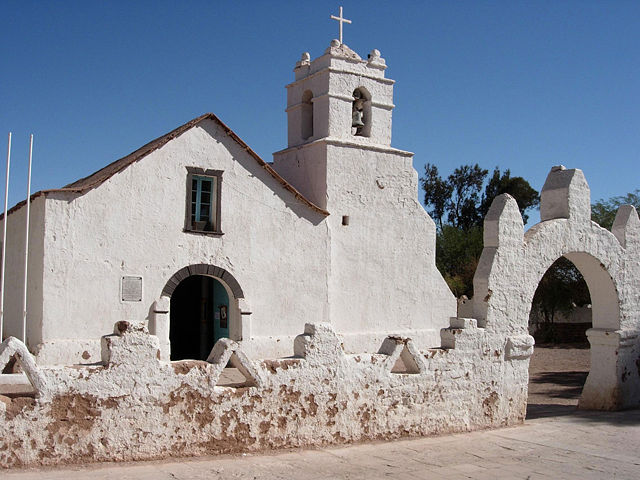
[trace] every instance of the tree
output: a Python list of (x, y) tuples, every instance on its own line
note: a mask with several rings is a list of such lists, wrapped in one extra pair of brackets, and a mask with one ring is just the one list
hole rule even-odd
[(433, 217), (438, 229), (436, 239), (436, 264), (455, 296), (473, 296), (473, 278), (483, 247), (483, 221), (494, 198), (501, 193), (509, 193), (515, 198), (526, 222), (525, 212), (539, 203), (538, 193), (521, 177), (511, 177), (508, 169), (502, 174), (497, 166), (483, 192), (482, 187), (489, 172), (478, 165), (464, 165), (456, 169), (445, 180), (440, 176), (436, 166), (427, 163), (421, 182), (428, 213)]
[(478, 164), (472, 165), (464, 165), (455, 169), (453, 173), (448, 177), (446, 182), (450, 187), (452, 194), (448, 201), (448, 220), (450, 225), (466, 230), (479, 224), (482, 220), (478, 208), (481, 189), (488, 171), (480, 168)]
[(452, 192), (452, 187), (440, 177), (437, 167), (435, 165), (425, 164), (425, 175), (420, 179), (422, 187), (425, 193), (424, 201), (428, 208), (428, 212), (437, 223), (440, 230), (443, 225), (443, 218), (447, 210), (447, 204)]
[(445, 224), (436, 234), (436, 265), (453, 293), (458, 298), (465, 294), (468, 298), (473, 296), (473, 279), (483, 247), (483, 229), (477, 225), (466, 230)]
[(539, 195), (537, 191), (531, 187), (529, 183), (522, 177), (515, 177), (511, 178), (509, 168), (501, 175), (500, 170), (496, 166), (492, 176), (487, 183), (480, 207), (480, 214), (483, 220), (488, 212), (492, 202), (500, 194), (506, 193), (512, 196), (516, 200), (525, 225), (529, 219), (526, 211), (539, 205)]
[(604, 228), (610, 230), (613, 224), (617, 210), (620, 206), (625, 204), (632, 205), (637, 209), (640, 210), (640, 189), (637, 189), (623, 196), (614, 196), (607, 200), (600, 199), (591, 206), (592, 220), (594, 221)]
[(508, 193), (516, 200), (525, 223), (528, 219), (527, 211), (539, 205), (539, 195), (523, 177), (511, 177), (509, 168), (502, 173), (496, 166), (481, 195), (483, 185), (489, 171), (481, 168), (478, 164), (458, 167), (445, 180), (440, 176), (437, 167), (431, 164), (425, 164), (425, 174), (421, 178), (421, 183), (424, 193), (424, 200), (428, 212), (436, 222), (440, 230), (446, 224), (465, 230), (477, 226), (482, 226), (483, 221), (495, 197), (504, 193)]
[(481, 189), (488, 171), (480, 168), (478, 164), (473, 165), (464, 165), (456, 169), (445, 179), (440, 177), (437, 167), (430, 164), (425, 164), (425, 173), (421, 180), (421, 184), (425, 195), (424, 200), (428, 212), (436, 222), (440, 230), (445, 225), (444, 220), (446, 215), (447, 224), (459, 228), (468, 228), (478, 223), (479, 217), (477, 207), (479, 203)]

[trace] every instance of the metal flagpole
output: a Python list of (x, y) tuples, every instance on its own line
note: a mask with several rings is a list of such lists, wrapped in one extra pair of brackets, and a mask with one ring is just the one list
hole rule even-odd
[(28, 176), (27, 193), (26, 202), (26, 216), (25, 239), (24, 275), (24, 285), (23, 308), (22, 338), (25, 344), (27, 343), (26, 333), (27, 315), (27, 290), (28, 268), (29, 231), (30, 215), (30, 201), (32, 156), (33, 148), (33, 134), (30, 134), (30, 141), (29, 153)]
[(4, 304), (5, 278), (6, 243), (7, 229), (7, 213), (8, 199), (9, 177), (10, 166), (11, 140), (12, 135), (9, 131), (8, 138), (8, 146), (7, 155), (6, 172), (5, 195), (5, 200), (3, 224), (2, 258), (0, 275), (1, 273), (0, 288), (0, 342), (2, 341), (3, 335)]

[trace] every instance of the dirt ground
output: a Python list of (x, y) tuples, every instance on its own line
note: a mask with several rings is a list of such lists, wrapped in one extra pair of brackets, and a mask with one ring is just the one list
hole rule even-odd
[(580, 395), (589, 370), (590, 360), (590, 351), (588, 345), (536, 345), (530, 361), (529, 373), (530, 377), (529, 384), (528, 407), (527, 418), (537, 418), (541, 416), (549, 416), (553, 414), (567, 414), (572, 412), (577, 406)]

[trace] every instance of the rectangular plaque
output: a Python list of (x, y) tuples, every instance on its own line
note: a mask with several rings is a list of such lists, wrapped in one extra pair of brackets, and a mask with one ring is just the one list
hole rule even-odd
[(142, 302), (142, 276), (123, 276), (121, 282), (121, 300), (124, 302)]

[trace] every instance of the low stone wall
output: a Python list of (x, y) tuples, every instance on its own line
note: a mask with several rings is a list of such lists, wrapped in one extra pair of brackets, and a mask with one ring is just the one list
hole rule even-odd
[[(11, 337), (0, 345), (0, 365), (16, 356), (38, 393), (36, 398), (2, 398), (0, 405), (0, 466), (7, 467), (98, 461), (118, 461), (252, 451), (287, 447), (316, 446), (368, 440), (435, 434), (504, 426), (522, 422), (525, 418), (529, 357), (533, 351), (531, 336), (508, 338), (489, 334), (471, 319), (452, 319), (452, 327), (442, 331), (443, 348), (418, 352), (409, 338), (387, 337), (378, 354), (344, 355), (340, 339), (327, 324), (308, 324), (294, 343), (295, 357), (277, 360), (249, 361), (237, 343), (224, 339), (216, 344), (208, 361), (163, 362), (158, 359), (158, 339), (143, 328), (119, 321), (114, 334), (102, 338), (103, 362), (95, 365), (38, 368), (23, 343)], [(229, 362), (248, 378), (245, 384), (236, 388), (217, 386), (218, 378)]]

